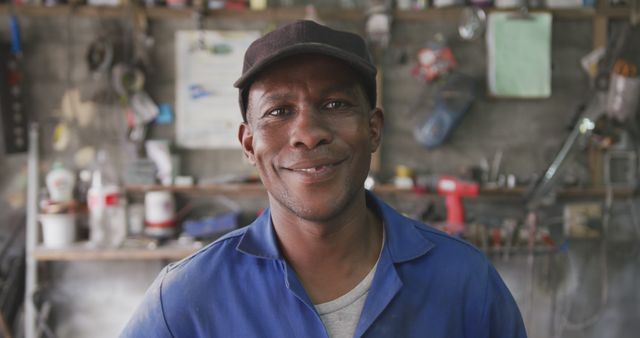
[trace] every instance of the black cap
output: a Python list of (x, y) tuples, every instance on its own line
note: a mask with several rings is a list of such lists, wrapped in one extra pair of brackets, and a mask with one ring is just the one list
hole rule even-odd
[(362, 37), (353, 33), (335, 30), (312, 21), (302, 20), (284, 26), (267, 34), (256, 40), (250, 45), (245, 54), (242, 75), (234, 84), (240, 91), (240, 106), (243, 118), (246, 122), (246, 100), (248, 96), (248, 89), (259, 73), (275, 62), (290, 56), (300, 54), (321, 54), (336, 58), (345, 62), (360, 75), (372, 108), (376, 103), (376, 68), (372, 61), (371, 56)]

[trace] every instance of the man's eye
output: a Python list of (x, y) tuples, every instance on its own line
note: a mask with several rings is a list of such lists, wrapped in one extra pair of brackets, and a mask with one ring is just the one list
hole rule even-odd
[(271, 116), (277, 117), (278, 116), (282, 116), (288, 113), (287, 109), (283, 108), (276, 108), (269, 111), (268, 111), (266, 115)]
[(339, 101), (331, 101), (324, 105), (325, 110), (326, 109), (338, 109), (342, 108), (346, 106), (345, 102)]

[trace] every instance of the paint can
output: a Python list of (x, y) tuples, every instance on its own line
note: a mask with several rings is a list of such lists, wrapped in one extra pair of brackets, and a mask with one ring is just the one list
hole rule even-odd
[(172, 193), (168, 191), (150, 191), (145, 194), (144, 208), (145, 206), (145, 234), (149, 236), (161, 238), (173, 236), (176, 232), (176, 210), (175, 199)]
[(49, 248), (65, 248), (72, 244), (76, 239), (76, 214), (70, 213), (65, 214), (42, 214), (38, 217), (42, 226), (42, 232), (43, 246)]

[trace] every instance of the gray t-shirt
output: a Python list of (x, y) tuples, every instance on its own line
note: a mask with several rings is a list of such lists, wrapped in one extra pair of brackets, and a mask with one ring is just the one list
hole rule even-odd
[[(378, 264), (379, 258), (371, 270), (360, 283), (347, 293), (334, 300), (327, 302), (315, 305), (315, 307), (321, 318), (326, 328), (330, 338), (352, 338), (359, 320), (360, 316)], [(383, 233), (383, 244), (384, 242), (384, 231)]]

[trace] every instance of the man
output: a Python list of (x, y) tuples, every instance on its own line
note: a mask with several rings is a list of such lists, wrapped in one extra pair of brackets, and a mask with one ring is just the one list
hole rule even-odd
[(257, 168), (268, 195), (270, 206), (253, 224), (228, 234), (190, 257), (165, 268), (147, 294), (143, 303), (123, 332), (122, 337), (438, 337), (501, 338), (527, 337), (521, 317), (513, 298), (494, 269), (481, 253), (469, 244), (402, 216), (362, 187), (369, 170), (371, 154), (379, 147), (383, 125), (383, 111), (376, 107), (375, 72), (363, 39), (354, 34), (336, 31), (309, 21), (300, 21), (281, 28), (255, 41), (246, 52), (243, 73), (236, 85), (240, 90), (240, 105), (244, 120), (239, 129), (239, 138), (246, 158)]

